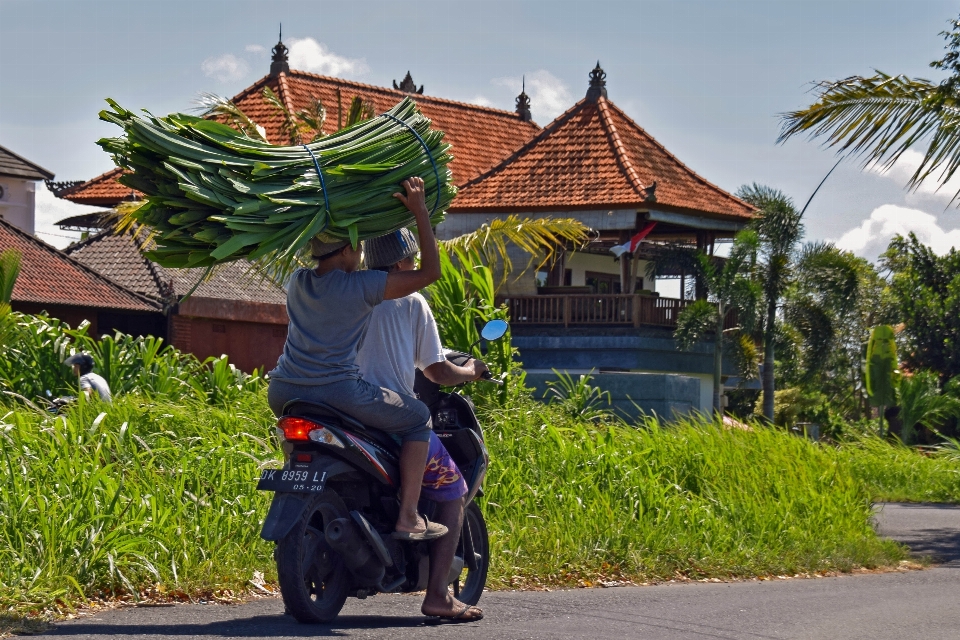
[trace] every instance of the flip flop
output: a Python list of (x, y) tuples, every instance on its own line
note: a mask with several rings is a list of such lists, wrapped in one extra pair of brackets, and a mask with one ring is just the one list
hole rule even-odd
[(449, 530), (446, 526), (439, 524), (430, 522), (426, 516), (420, 515), (417, 519), (422, 519), (425, 525), (425, 530), (421, 532), (417, 532), (395, 531), (391, 534), (394, 539), (405, 541), (427, 541), (439, 538), (446, 534)]
[[(435, 615), (423, 614), (427, 617), (427, 621), (433, 624), (453, 624), (473, 622), (477, 622), (483, 618), (483, 613), (481, 609), (462, 602), (462, 607), (455, 615)], [(465, 618), (463, 616), (471, 610), (476, 610), (478, 613), (477, 617)]]

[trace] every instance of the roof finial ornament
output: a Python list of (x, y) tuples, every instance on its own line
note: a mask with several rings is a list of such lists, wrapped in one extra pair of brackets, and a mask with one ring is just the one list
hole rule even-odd
[(282, 25), (281, 23), (279, 39), (277, 45), (272, 50), (273, 55), (270, 70), (270, 77), (277, 77), (281, 72), (285, 73), (289, 73), (290, 69), (288, 61), (288, 55), (289, 49), (282, 43)]
[(521, 121), (528, 122), (532, 121), (531, 104), (529, 96), (525, 92), (525, 75), (522, 81), (522, 90), (516, 99), (516, 111)]
[(424, 88), (422, 84), (418, 89), (412, 78), (409, 69), (404, 78), (398, 86), (396, 80), (393, 81), (393, 88), (396, 90), (402, 91), (409, 94), (423, 94)]
[(598, 61), (596, 67), (591, 71), (589, 88), (585, 98), (595, 101), (601, 97), (607, 98), (606, 84), (605, 82), (606, 74)]

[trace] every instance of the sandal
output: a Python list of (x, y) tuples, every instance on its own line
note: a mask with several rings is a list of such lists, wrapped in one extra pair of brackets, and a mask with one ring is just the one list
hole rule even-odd
[[(483, 617), (483, 611), (479, 608), (462, 602), (462, 608), (456, 614), (450, 615), (441, 615), (423, 614), (427, 617), (427, 621), (436, 624), (445, 623), (449, 624), (454, 623), (463, 623), (480, 621)], [(470, 617), (464, 617), (468, 612), (472, 614)]]
[(418, 515), (418, 521), (423, 520), (425, 527), (423, 531), (415, 532), (399, 531), (395, 530), (392, 534), (392, 538), (404, 541), (427, 541), (439, 538), (446, 534), (449, 530), (446, 526), (439, 524), (430, 522), (425, 515)]

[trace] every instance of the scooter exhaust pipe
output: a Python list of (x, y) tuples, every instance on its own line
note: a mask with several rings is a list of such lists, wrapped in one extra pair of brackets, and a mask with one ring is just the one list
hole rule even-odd
[(327, 542), (341, 557), (344, 563), (351, 572), (366, 585), (376, 586), (380, 584), (385, 572), (385, 566), (366, 542), (357, 526), (348, 518), (339, 518), (331, 521), (326, 527), (324, 534)]

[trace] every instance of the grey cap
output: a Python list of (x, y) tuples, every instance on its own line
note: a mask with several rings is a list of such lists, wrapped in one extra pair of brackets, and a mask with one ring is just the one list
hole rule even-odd
[(402, 260), (416, 255), (419, 250), (419, 246), (416, 237), (408, 228), (402, 228), (395, 232), (364, 241), (364, 260), (368, 268), (375, 269), (391, 266)]
[(311, 253), (314, 258), (322, 258), (339, 250), (347, 245), (349, 241), (343, 240), (326, 241), (318, 237), (314, 237), (310, 242)]

